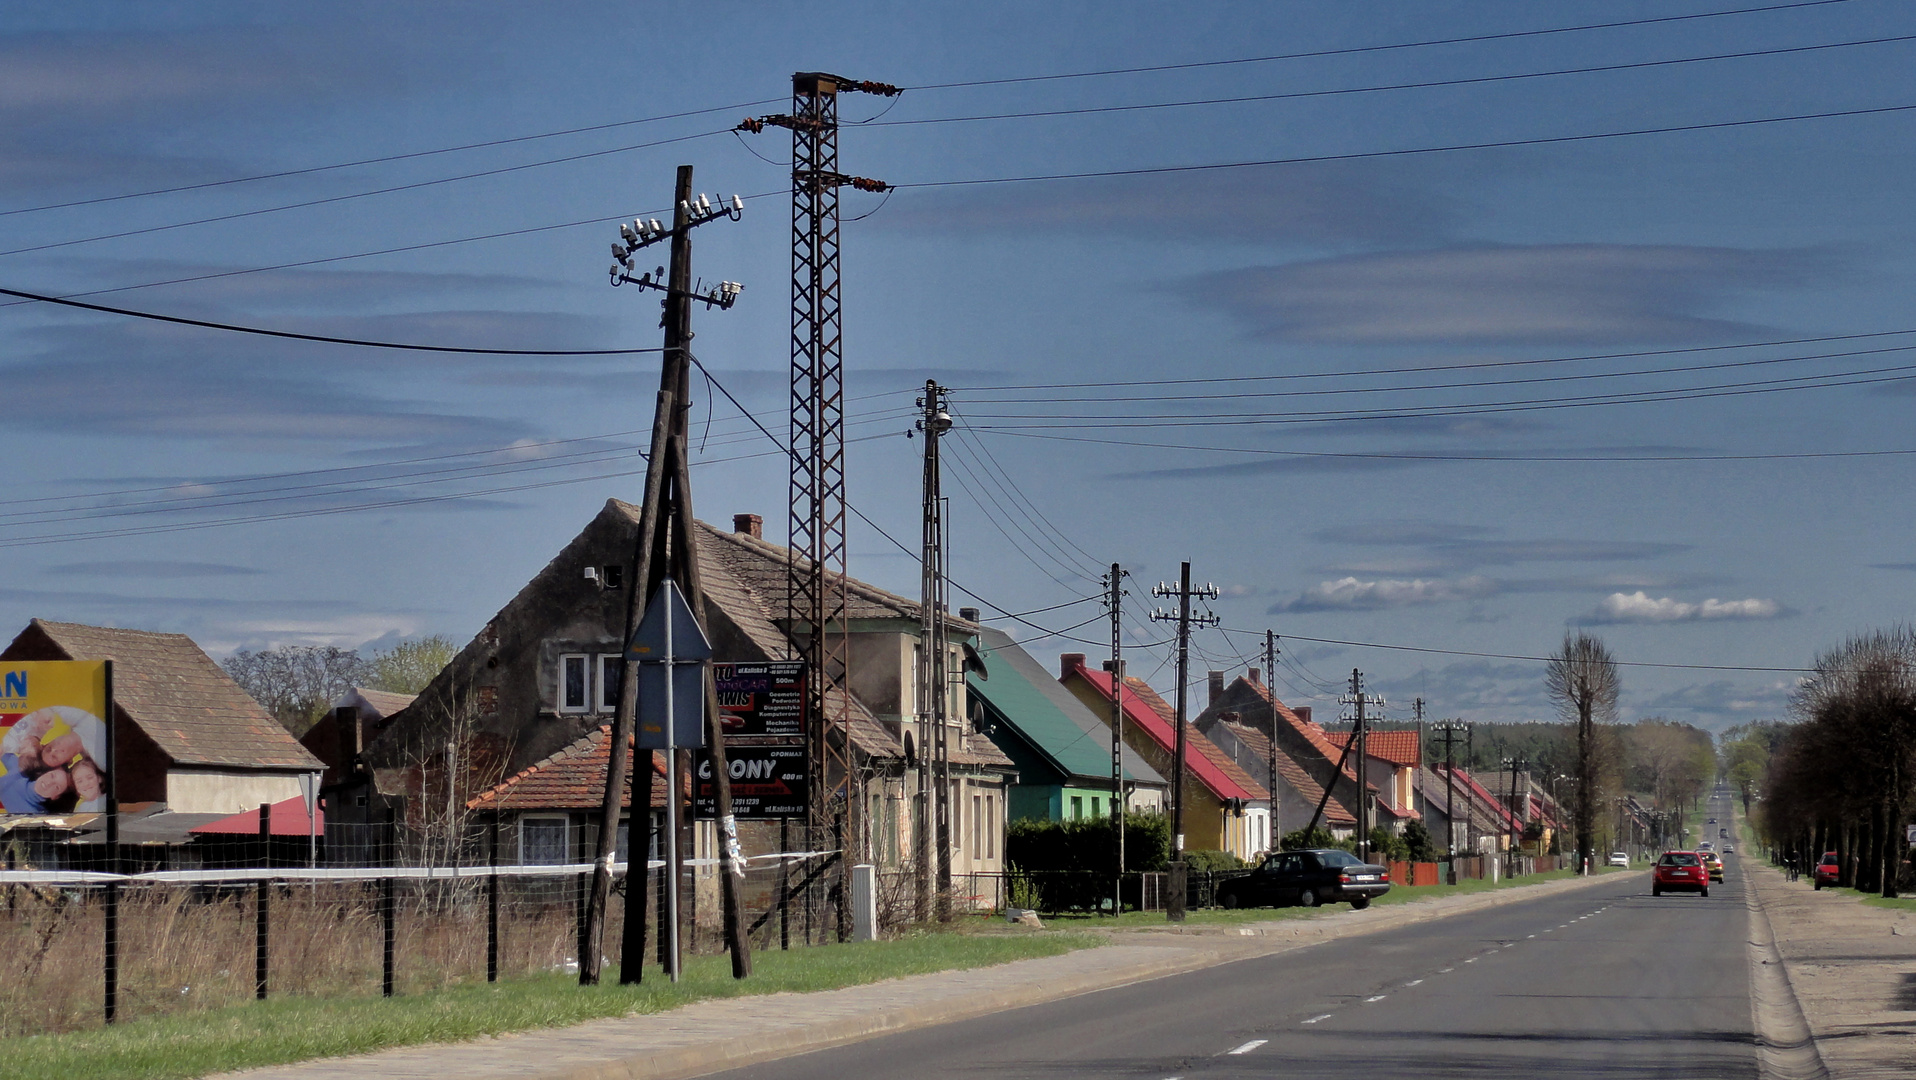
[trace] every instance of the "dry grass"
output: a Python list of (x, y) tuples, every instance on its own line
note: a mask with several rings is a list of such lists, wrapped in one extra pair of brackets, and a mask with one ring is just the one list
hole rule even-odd
[[(238, 1004), (254, 999), (256, 964), (255, 889), (243, 888), (148, 887), (128, 890), (121, 903), (120, 1016), (138, 1018)], [(104, 912), (100, 893), (16, 886), (0, 928), (0, 1037), (75, 1030), (100, 1024), (103, 1004)], [(269, 990), (273, 996), (332, 997), (381, 993), (383, 947), (378, 884), (330, 883), (274, 885), (269, 896)], [(484, 886), (435, 884), (399, 888), (395, 905), (395, 982), (398, 993), (411, 993), (486, 980), (486, 908)], [(514, 975), (560, 969), (576, 958), (576, 924), (571, 881), (506, 886), (501, 895), (501, 974)], [(606, 951), (617, 956), (622, 909), (615, 896)]]

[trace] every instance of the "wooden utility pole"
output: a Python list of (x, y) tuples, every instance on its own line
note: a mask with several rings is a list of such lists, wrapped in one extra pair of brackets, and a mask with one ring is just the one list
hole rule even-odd
[(1186, 914), (1186, 865), (1184, 860), (1183, 795), (1185, 774), (1188, 655), (1190, 628), (1194, 621), (1202, 625), (1216, 625), (1219, 621), (1216, 615), (1193, 615), (1191, 609), (1193, 595), (1214, 600), (1220, 593), (1214, 585), (1207, 584), (1194, 591), (1190, 581), (1190, 564), (1181, 563), (1179, 584), (1174, 588), (1162, 582), (1153, 590), (1154, 597), (1177, 597), (1179, 605), (1175, 613), (1155, 611), (1152, 618), (1157, 621), (1175, 621), (1178, 625), (1175, 699), (1174, 770), (1172, 793), (1172, 850), (1167, 885), (1166, 909), (1168, 921), (1183, 922)]
[[(704, 296), (692, 291), (690, 230), (720, 217), (738, 215), (738, 201), (728, 210), (692, 193), (692, 166), (678, 167), (672, 227), (640, 222), (620, 228), (630, 249), (615, 246), (614, 284), (633, 284), (665, 293), (661, 374), (627, 609), (625, 641), (630, 642), (653, 595), (668, 577), (676, 581), (701, 628), (707, 625), (689, 478), (688, 429), (691, 356), (690, 310), (693, 300), (728, 309), (739, 290), (728, 283)], [(644, 780), (636, 785), (630, 820), (636, 826), (642, 818), (646, 827), (629, 829), (626, 914), (621, 966), (621, 983), (638, 983), (642, 977), (650, 839), (651, 752), (631, 748), (636, 727), (638, 662), (628, 654), (624, 663), (610, 746), (598, 844), (580, 962), (581, 985), (599, 982), (605, 917), (628, 767), (637, 768)], [(750, 960), (740, 908), (743, 871), (731, 805), (729, 775), (714, 684), (708, 672), (704, 687), (707, 752), (713, 778), (721, 860), (724, 921), (735, 978), (750, 975)], [(670, 238), (670, 270), (663, 281), (629, 276), (631, 254), (646, 245)], [(679, 882), (668, 879), (663, 887), (676, 890)], [(675, 787), (666, 798), (683, 797)]]
[(1123, 716), (1124, 662), (1122, 656), (1122, 633), (1121, 606), (1124, 593), (1122, 582), (1126, 574), (1119, 563), (1113, 563), (1106, 581), (1109, 591), (1107, 600), (1111, 622), (1112, 723), (1111, 744), (1111, 761), (1113, 785), (1113, 815), (1116, 843), (1116, 875), (1113, 898), (1113, 916), (1122, 915), (1122, 880), (1126, 869), (1125, 834), (1125, 820), (1128, 804), (1123, 766)]

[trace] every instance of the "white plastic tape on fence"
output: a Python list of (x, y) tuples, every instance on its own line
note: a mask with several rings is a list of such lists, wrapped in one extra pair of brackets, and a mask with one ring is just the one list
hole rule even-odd
[[(52, 870), (0, 870), (0, 885), (94, 886), (109, 884), (225, 884), (273, 880), (280, 881), (481, 880), (492, 877), (562, 877), (592, 873), (597, 865), (586, 863), (453, 867), (324, 867), (246, 868), (180, 871), (154, 871), (126, 876), (94, 871)], [(835, 850), (775, 853), (750, 857), (748, 861), (801, 862), (839, 853)], [(718, 866), (719, 859), (686, 860), (686, 866)], [(613, 862), (613, 876), (626, 874), (628, 862)], [(666, 866), (662, 860), (649, 860), (648, 869), (657, 870)]]

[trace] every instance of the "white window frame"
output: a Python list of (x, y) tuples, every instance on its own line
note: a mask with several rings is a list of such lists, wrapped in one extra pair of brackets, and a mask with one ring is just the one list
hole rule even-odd
[[(518, 824), (519, 861), (525, 865), (562, 865), (568, 862), (571, 852), (571, 820), (566, 815), (550, 814), (532, 814), (519, 817)], [(561, 850), (558, 858), (553, 860), (535, 860), (529, 857), (527, 838), (527, 825), (532, 824), (548, 824), (556, 822), (560, 828)]]
[(608, 699), (608, 694), (614, 690), (614, 680), (607, 679), (607, 667), (608, 663), (618, 666), (622, 677), (624, 656), (616, 653), (608, 654), (601, 653), (596, 656), (597, 663), (594, 670), (597, 707), (598, 712), (615, 712), (618, 706), (616, 698)]
[[(556, 712), (567, 714), (591, 713), (595, 689), (591, 654), (562, 654), (559, 658), (555, 691)], [(569, 663), (576, 660), (584, 670), (584, 690), (583, 701), (577, 705), (569, 704), (567, 699)]]

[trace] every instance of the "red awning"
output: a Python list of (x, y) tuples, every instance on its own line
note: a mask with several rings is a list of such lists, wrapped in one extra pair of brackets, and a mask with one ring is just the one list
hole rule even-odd
[[(296, 797), (271, 805), (269, 817), (269, 830), (272, 835), (304, 837), (309, 836), (309, 821), (303, 797)], [(249, 810), (197, 826), (189, 830), (192, 834), (236, 834), (257, 835), (259, 831), (259, 814), (257, 810)], [(323, 832), (325, 815), (323, 805), (318, 814), (317, 831)]]

